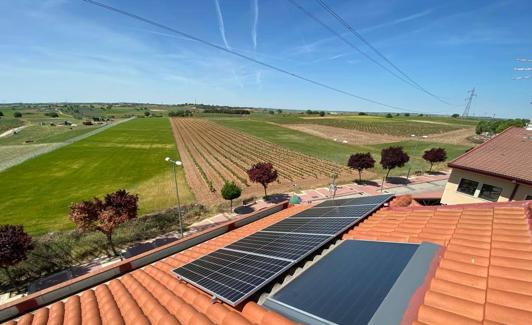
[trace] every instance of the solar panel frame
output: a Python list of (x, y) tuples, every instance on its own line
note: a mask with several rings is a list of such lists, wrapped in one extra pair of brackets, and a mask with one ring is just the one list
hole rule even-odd
[(303, 234), (291, 232), (266, 232), (260, 231), (224, 247), (225, 248), (238, 251), (264, 255), (294, 261), (301, 260), (300, 256), (306, 256), (332, 238), (331, 235), (311, 234)]
[(395, 195), (393, 194), (383, 194), (381, 195), (370, 196), (354, 197), (356, 198), (337, 199), (329, 200), (322, 202), (315, 206), (317, 208), (337, 206), (352, 205), (358, 205), (373, 204), (379, 206), (385, 203)]
[(261, 231), (264, 232), (279, 232), (292, 233), (296, 232), (302, 234), (321, 234), (331, 236), (335, 235), (343, 229), (350, 227), (358, 218), (337, 218), (328, 217), (324, 218), (288, 218), (266, 228)]
[[(185, 280), (217, 298), (231, 305), (235, 306), (250, 296), (291, 267), (293, 263), (288, 261), (241, 252), (236, 252), (222, 248), (214, 252), (204, 256), (173, 270), (173, 273), (179, 278)], [(224, 265), (220, 264), (218, 270), (208, 269), (202, 270), (200, 265), (213, 258), (223, 260), (220, 255), (225, 255), (229, 264)], [(231, 266), (236, 264), (240, 267), (245, 262), (250, 264), (245, 264), (248, 269), (255, 268), (260, 271), (253, 273), (247, 273)], [(256, 266), (259, 264), (251, 265), (250, 260), (263, 265), (269, 263), (270, 268)], [(263, 278), (259, 281), (252, 278)], [(231, 269), (231, 274), (225, 271)], [(241, 260), (243, 263), (236, 263)], [(252, 281), (256, 283), (249, 283)]]
[(364, 217), (378, 208), (380, 206), (370, 205), (350, 205), (346, 206), (332, 207), (312, 208), (308, 209), (286, 219), (309, 218), (347, 218), (356, 219)]

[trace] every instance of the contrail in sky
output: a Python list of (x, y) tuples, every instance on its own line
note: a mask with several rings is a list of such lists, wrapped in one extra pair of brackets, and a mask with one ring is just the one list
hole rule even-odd
[(257, 33), (259, 14), (259, 7), (258, 0), (253, 0), (254, 18), (253, 23), (252, 36), (254, 49), (256, 50), (257, 46)]
[(220, 0), (214, 0), (217, 14), (218, 20), (219, 30), (223, 41), (225, 46), (227, 49), (231, 49), (231, 48), (226, 38), (224, 22), (223, 17), (220, 6), (219, 1)]

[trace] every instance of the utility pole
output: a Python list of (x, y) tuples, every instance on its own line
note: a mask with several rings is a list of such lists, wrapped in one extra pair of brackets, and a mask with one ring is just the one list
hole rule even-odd
[(477, 96), (477, 94), (475, 92), (475, 88), (472, 88), (474, 89), (468, 91), (469, 95), (469, 97), (465, 99), (467, 102), (466, 106), (462, 115), (462, 117), (468, 117), (470, 112), (471, 102), (472, 104), (473, 97)]

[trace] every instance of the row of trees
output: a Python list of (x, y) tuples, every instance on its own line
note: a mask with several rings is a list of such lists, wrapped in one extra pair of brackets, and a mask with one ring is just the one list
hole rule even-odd
[(481, 134), (486, 132), (492, 134), (500, 133), (508, 128), (513, 126), (518, 127), (524, 127), (531, 121), (527, 119), (508, 119), (506, 120), (485, 120), (479, 121), (476, 127), (476, 134)]
[(168, 116), (171, 117), (186, 117), (191, 116), (193, 115), (192, 111), (188, 110), (181, 110), (177, 111), (172, 111), (168, 112)]
[[(383, 169), (387, 171), (386, 174), (385, 179), (387, 179), (391, 170), (395, 168), (403, 167), (410, 159), (409, 155), (404, 151), (402, 147), (392, 147), (381, 149), (381, 158), (380, 163)], [(347, 163), (348, 167), (358, 171), (359, 175), (359, 181), (362, 181), (362, 170), (374, 168), (376, 162), (370, 153), (357, 153), (350, 156)], [(447, 158), (447, 154), (445, 148), (432, 148), (425, 151), (422, 157), (425, 160), (430, 163), (429, 173), (432, 169), (434, 164), (445, 161)]]
[(243, 114), (247, 115), (250, 114), (250, 111), (245, 109), (222, 108), (221, 108), (211, 108), (207, 109), (204, 109), (203, 112), (206, 113), (212, 113), (231, 114), (237, 114), (241, 115)]
[(322, 117), (326, 115), (326, 112), (324, 111), (319, 111), (315, 110), (317, 111), (312, 110), (308, 109), (310, 110), (306, 110), (306, 114), (311, 115), (320, 115)]

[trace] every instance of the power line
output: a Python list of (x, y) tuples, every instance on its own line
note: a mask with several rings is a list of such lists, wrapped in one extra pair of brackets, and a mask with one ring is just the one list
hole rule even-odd
[(375, 100), (361, 96), (355, 94), (305, 77), (281, 68), (272, 65), (218, 45), (168, 26), (137, 15), (93, 0), (81, 0), (90, 4), (91, 4), (143, 22), (157, 27), (193, 40), (208, 46), (255, 63), (268, 68), (307, 82), (348, 96), (374, 104), (393, 109), (402, 111), (418, 113), (418, 111), (407, 109), (399, 106), (391, 105)]
[(320, 5), (336, 19), (350, 32), (370, 48), (380, 57), (385, 61), (409, 81), (411, 85), (412, 85), (419, 90), (438, 100), (439, 101), (448, 105), (453, 105), (440, 97), (429, 91), (423, 87), (406, 74), (405, 72), (392, 62), (383, 54), (377, 49), (358, 32), (346, 21), (331, 8), (322, 0), (316, 0)]
[(408, 84), (417, 88), (417, 87), (407, 80), (400, 76), (390, 69), (381, 63), (370, 56), (344, 37), (306, 9), (294, 0), (287, 0), (294, 6), (301, 11), (310, 18), (317, 22), (319, 24), (337, 37), (349, 46), (356, 50), (358, 52), (372, 62), (388, 72), (397, 78)]

